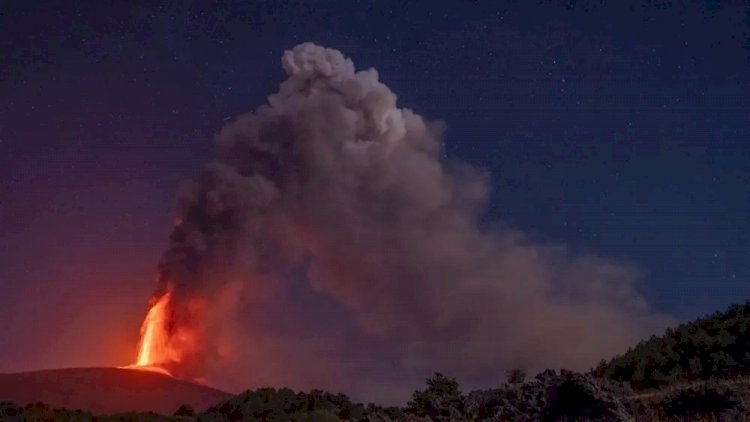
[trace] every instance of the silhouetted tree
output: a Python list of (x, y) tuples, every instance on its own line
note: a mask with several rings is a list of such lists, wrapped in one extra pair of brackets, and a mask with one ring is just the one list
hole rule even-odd
[(174, 416), (195, 416), (195, 412), (192, 406), (191, 406), (187, 404), (183, 404), (174, 412)]
[(427, 389), (414, 391), (412, 400), (407, 405), (406, 412), (418, 416), (428, 417), (434, 421), (451, 421), (460, 420), (463, 414), (464, 407), (463, 404), (464, 398), (455, 379), (449, 378), (438, 372), (431, 378), (427, 379)]
[(527, 376), (526, 372), (521, 369), (511, 369), (506, 372), (506, 379), (509, 384), (514, 385), (522, 384), (525, 380)]

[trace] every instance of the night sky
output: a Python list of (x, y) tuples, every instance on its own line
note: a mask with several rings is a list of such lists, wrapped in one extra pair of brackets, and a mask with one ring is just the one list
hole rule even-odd
[(165, 2), (160, 6), (134, 6), (126, 2), (66, 2), (8, 1), (0, 3), (0, 328), (0, 372), (67, 366), (116, 365), (131, 361), (145, 304), (154, 287), (154, 270), (172, 227), (176, 193), (183, 181), (192, 178), (213, 153), (213, 137), (227, 119), (261, 105), (284, 78), (279, 59), (284, 51), (306, 40), (344, 52), (360, 68), (376, 67), (382, 79), (398, 96), (399, 104), (446, 123), (446, 159), (459, 159), (491, 172), (491, 200), (482, 219), (522, 230), (542, 242), (562, 243), (575, 252), (588, 252), (636, 265), (642, 273), (638, 289), (654, 308), (685, 321), (750, 297), (750, 2), (706, 1), (654, 1), (442, 2), (236, 2), (214, 9), (201, 2)]

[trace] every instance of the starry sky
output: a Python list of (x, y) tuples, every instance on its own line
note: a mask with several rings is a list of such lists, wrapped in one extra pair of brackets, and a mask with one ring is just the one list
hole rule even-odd
[(492, 196), (483, 218), (523, 230), (539, 240), (637, 265), (643, 274), (638, 288), (654, 308), (686, 320), (750, 299), (750, 55), (750, 1), (655, 1), (379, 2), (229, 2), (212, 8), (203, 2), (168, 2), (134, 5), (129, 2), (29, 1), (0, 2), (0, 331), (8, 340), (0, 351), (0, 372), (62, 366), (113, 365), (131, 361), (145, 302), (154, 288), (154, 270), (172, 226), (176, 192), (212, 156), (214, 135), (229, 117), (257, 108), (284, 78), (279, 59), (284, 51), (305, 40), (343, 51), (361, 68), (375, 67), (403, 106), (446, 123), (446, 158), (459, 159), (492, 172)]

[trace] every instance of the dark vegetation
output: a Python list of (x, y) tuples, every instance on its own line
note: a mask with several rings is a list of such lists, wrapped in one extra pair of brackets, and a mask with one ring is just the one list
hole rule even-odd
[(723, 377), (744, 373), (750, 373), (750, 301), (742, 305), (733, 305), (724, 312), (719, 312), (679, 326), (674, 329), (668, 329), (662, 337), (653, 336), (630, 349), (625, 353), (599, 365), (592, 371), (592, 375), (630, 383), (633, 388), (638, 389), (656, 388), (685, 380), (707, 380), (714, 377)]
[(180, 406), (171, 417), (148, 412), (100, 416), (81, 410), (51, 409), (41, 402), (22, 406), (0, 402), (0, 421), (266, 421), (311, 422), (358, 421), (366, 422), (419, 421), (461, 422), (466, 421), (750, 421), (750, 411), (746, 405), (750, 399), (750, 377), (745, 376), (750, 369), (750, 302), (668, 330), (663, 337), (652, 337), (587, 373), (547, 370), (529, 379), (523, 370), (511, 370), (506, 373), (506, 382), (499, 388), (464, 393), (456, 380), (439, 373), (428, 379), (424, 389), (415, 391), (405, 407), (386, 407), (352, 402), (347, 396), (316, 390), (306, 393), (269, 388), (247, 391), (206, 409), (194, 409), (187, 405)]
[(661, 409), (666, 416), (695, 418), (708, 414), (734, 414), (738, 415), (745, 414), (746, 411), (743, 400), (735, 391), (726, 385), (714, 384), (700, 384), (675, 391), (667, 395), (662, 403)]

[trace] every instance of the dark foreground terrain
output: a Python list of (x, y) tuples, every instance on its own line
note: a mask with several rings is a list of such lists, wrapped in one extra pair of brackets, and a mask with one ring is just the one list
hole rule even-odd
[[(154, 411), (171, 415), (180, 404), (189, 404), (197, 408), (205, 408), (222, 400), (229, 398), (230, 394), (214, 389), (153, 372), (114, 368), (73, 368), (4, 374), (0, 374), (0, 402), (26, 403), (42, 402), (54, 408), (85, 409), (96, 414), (113, 413), (132, 411)], [(0, 413), (4, 420), (9, 415)]]
[[(750, 386), (742, 379), (710, 380), (676, 384), (656, 390), (635, 391), (626, 385), (583, 374), (570, 372), (545, 371), (532, 379), (505, 385), (497, 389), (461, 393), (456, 381), (438, 374), (428, 380), (427, 388), (415, 392), (411, 401), (403, 408), (388, 408), (351, 402), (346, 396), (319, 391), (296, 393), (288, 389), (262, 389), (246, 392), (203, 408), (177, 404), (174, 391), (165, 395), (152, 392), (162, 412), (119, 411), (105, 413), (57, 408), (38, 402), (21, 406), (7, 402), (0, 404), (0, 420), (7, 421), (270, 421), (296, 421), (319, 422), (348, 421), (587, 421), (748, 421), (750, 414), (744, 404), (750, 400)], [(125, 406), (128, 399), (141, 397), (121, 394), (117, 400), (112, 388), (105, 388), (109, 393), (95, 393), (91, 400), (92, 406), (103, 406), (96, 397), (110, 405)], [(149, 401), (132, 401), (133, 410), (137, 404), (145, 407)]]
[(59, 370), (0, 375), (0, 420), (127, 421), (197, 420), (202, 421), (381, 421), (750, 421), (750, 302), (668, 330), (660, 337), (651, 337), (608, 361), (603, 361), (588, 373), (548, 370), (529, 378), (521, 371), (509, 371), (507, 382), (495, 389), (462, 392), (456, 381), (439, 373), (428, 379), (426, 388), (414, 392), (408, 404), (400, 408), (354, 403), (345, 395), (315, 390), (308, 393), (298, 393), (288, 389), (259, 389), (232, 396), (227, 393), (155, 373), (109, 368)]

